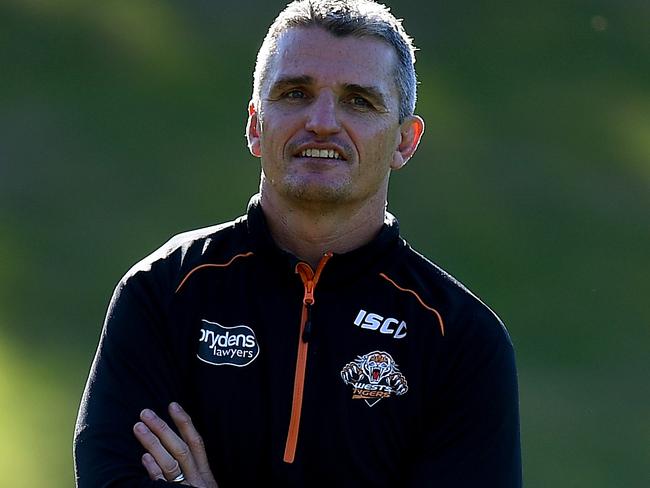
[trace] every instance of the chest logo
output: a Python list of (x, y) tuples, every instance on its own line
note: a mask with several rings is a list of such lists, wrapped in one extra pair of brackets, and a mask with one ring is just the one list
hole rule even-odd
[(241, 367), (247, 366), (257, 358), (260, 348), (254, 332), (251, 328), (243, 325), (232, 327), (225, 327), (215, 322), (211, 322), (203, 319), (200, 331), (199, 344), (197, 356), (201, 361), (214, 365), (227, 365)]
[(345, 384), (353, 387), (352, 399), (362, 399), (371, 407), (381, 400), (395, 395), (399, 396), (405, 394), (408, 390), (407, 381), (390, 354), (382, 351), (374, 351), (361, 356), (344, 366), (340, 374)]
[(361, 309), (354, 320), (354, 324), (362, 329), (377, 330), (383, 334), (391, 335), (396, 339), (401, 339), (407, 335), (407, 327), (405, 322), (389, 317), (385, 318), (379, 314), (366, 312), (365, 310)]

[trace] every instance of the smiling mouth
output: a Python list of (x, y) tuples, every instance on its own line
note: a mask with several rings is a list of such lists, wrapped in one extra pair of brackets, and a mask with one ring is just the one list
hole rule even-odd
[(300, 152), (301, 157), (315, 158), (334, 159), (338, 159), (336, 160), (342, 159), (340, 155), (336, 150), (330, 149), (306, 149)]

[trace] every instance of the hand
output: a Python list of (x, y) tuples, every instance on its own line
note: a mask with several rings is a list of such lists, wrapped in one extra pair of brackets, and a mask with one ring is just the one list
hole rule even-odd
[(181, 438), (160, 418), (152, 410), (146, 409), (141, 412), (140, 417), (142, 421), (135, 424), (133, 429), (136, 437), (142, 445), (148, 452), (142, 456), (142, 463), (152, 480), (162, 480), (171, 481), (182, 473), (186, 479), (181, 485), (190, 485), (197, 488), (219, 488), (210, 469), (202, 438), (193, 425), (190, 417), (176, 402), (169, 404), (169, 412), (180, 434)]

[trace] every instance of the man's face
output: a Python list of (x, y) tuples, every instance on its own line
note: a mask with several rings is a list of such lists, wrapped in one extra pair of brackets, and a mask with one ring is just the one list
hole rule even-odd
[(266, 80), (261, 90), (260, 108), (251, 105), (248, 132), (249, 146), (253, 154), (261, 157), (262, 173), (262, 191), (281, 198), (315, 203), (358, 204), (374, 197), (385, 200), (390, 170), (400, 168), (416, 148), (422, 126), (417, 131), (415, 145), (404, 152), (404, 126), (409, 130), (415, 118), (410, 118), (400, 127), (398, 94), (395, 79), (396, 54), (391, 46), (375, 38), (336, 37), (320, 28), (291, 28), (279, 38), (276, 53), (269, 62)]

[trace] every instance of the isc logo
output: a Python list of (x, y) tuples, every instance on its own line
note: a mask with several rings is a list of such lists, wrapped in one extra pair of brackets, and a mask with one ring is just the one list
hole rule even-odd
[(394, 339), (401, 339), (407, 335), (407, 327), (404, 321), (400, 321), (394, 318), (385, 318), (379, 314), (369, 313), (362, 309), (361, 308), (354, 322), (355, 325), (365, 329), (375, 330), (379, 329), (379, 332), (383, 334), (393, 335)]

